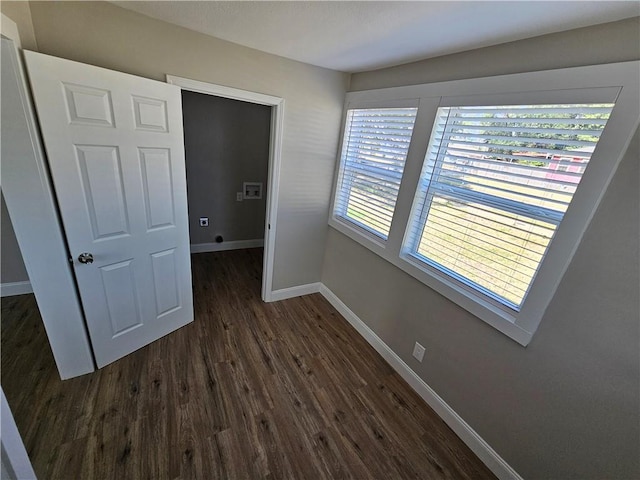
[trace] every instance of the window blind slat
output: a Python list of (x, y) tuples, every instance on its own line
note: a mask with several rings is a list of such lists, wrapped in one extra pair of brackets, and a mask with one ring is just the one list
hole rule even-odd
[[(536, 229), (541, 236), (541, 231), (549, 231), (548, 238), (551, 238), (554, 230), (554, 226), (545, 222), (543, 223), (539, 220), (535, 220), (505, 211), (499, 211), (499, 213), (494, 209), (478, 203), (473, 205), (472, 213), (473, 218), (490, 222), (496, 225), (498, 229), (504, 228), (508, 228), (514, 238), (525, 238), (529, 235), (531, 235), (532, 229)], [(434, 195), (433, 201), (448, 202), (455, 202), (456, 197), (437, 197)]]
[[(425, 255), (424, 256), (433, 262), (441, 265), (445, 267), (449, 265), (453, 266), (452, 270), (467, 276), (471, 281), (475, 278), (482, 279), (484, 285), (492, 290), (501, 290), (507, 296), (514, 298), (513, 295), (525, 292), (526, 283), (514, 280), (509, 274), (505, 275), (495, 270), (489, 273), (484, 273), (481, 278), (478, 274), (476, 257), (472, 256), (468, 256), (464, 253), (452, 252), (446, 249), (448, 243), (438, 240), (433, 240), (433, 246), (437, 248), (438, 259), (441, 263)], [(423, 251), (426, 253), (430, 251), (426, 247)]]
[(371, 182), (360, 182), (353, 184), (352, 193), (356, 192), (360, 195), (365, 197), (373, 193), (378, 198), (371, 198), (371, 203), (378, 203), (382, 205), (387, 205), (392, 206), (394, 197), (397, 195), (397, 189), (394, 190), (387, 187), (380, 187)]
[(526, 204), (513, 200), (499, 197), (481, 192), (473, 192), (441, 183), (430, 185), (430, 191), (437, 192), (446, 197), (463, 202), (475, 202), (496, 208), (518, 215), (529, 216), (535, 218), (540, 218), (557, 223), (561, 220), (562, 212), (536, 205)]
[(396, 133), (391, 129), (385, 129), (385, 131), (373, 130), (364, 130), (355, 128), (350, 131), (351, 136), (355, 138), (361, 138), (364, 140), (374, 140), (382, 142), (383, 146), (387, 142), (390, 146), (397, 143), (402, 144), (408, 144), (410, 140), (410, 136)]
[(392, 212), (386, 206), (382, 206), (378, 204), (372, 202), (368, 202), (362, 197), (352, 195), (349, 200), (349, 203), (347, 207), (351, 206), (359, 209), (368, 211), (375, 214), (378, 220), (385, 222), (390, 222), (392, 217)]
[(508, 115), (512, 115), (516, 118), (529, 119), (524, 115), (535, 115), (534, 119), (538, 120), (542, 119), (546, 120), (548, 116), (556, 114), (565, 115), (579, 115), (604, 113), (608, 114), (610, 110), (607, 105), (592, 105), (588, 106), (578, 105), (528, 106), (510, 105), (506, 106), (486, 107), (451, 107), (450, 119), (458, 120), (463, 119), (468, 115), (474, 115), (479, 113), (486, 114), (488, 118), (512, 118)]
[[(508, 237), (504, 236), (501, 237), (494, 232), (488, 233), (483, 230), (491, 231), (490, 227), (486, 226), (486, 223), (476, 221), (467, 219), (450, 211), (444, 211), (442, 212), (430, 215), (430, 219), (434, 219), (435, 223), (439, 219), (442, 225), (455, 231), (461, 232), (460, 228), (455, 228), (460, 224), (456, 222), (461, 222), (465, 221), (474, 227), (474, 231), (482, 238), (486, 239), (491, 239), (497, 242), (496, 244), (503, 245), (506, 250), (511, 253), (515, 253), (517, 251), (529, 252), (536, 257), (541, 251), (523, 246), (522, 240), (526, 240), (521, 237), (515, 236)], [(546, 243), (538, 243), (527, 241), (533, 246), (546, 246)], [(520, 239), (520, 243), (515, 242)]]
[[(576, 159), (575, 162), (586, 164), (590, 157), (592, 152), (584, 152), (569, 150), (563, 151), (556, 154), (553, 152), (547, 152), (550, 157), (538, 155), (520, 155), (512, 153), (479, 151), (475, 149), (466, 148), (459, 145), (451, 145), (442, 148), (448, 153), (455, 153), (456, 155), (467, 156), (467, 158), (477, 160), (489, 160), (495, 157), (501, 159), (496, 161), (502, 161), (511, 160), (519, 165), (542, 164), (550, 165), (560, 161), (569, 162), (571, 158)], [(519, 152), (523, 154), (528, 152)]]
[(489, 148), (505, 147), (505, 145), (496, 142), (507, 141), (516, 144), (510, 149), (524, 149), (529, 148), (528, 144), (534, 144), (538, 146), (537, 148), (545, 148), (544, 144), (548, 144), (550, 149), (558, 149), (558, 145), (572, 146), (581, 148), (586, 147), (593, 147), (596, 142), (589, 140), (574, 140), (557, 137), (556, 139), (545, 137), (534, 137), (480, 134), (476, 134), (452, 132), (446, 132), (443, 139), (452, 143), (459, 141), (468, 141)]
[[(553, 122), (557, 124), (566, 125), (605, 125), (608, 119), (588, 118), (590, 119), (581, 118), (577, 118), (549, 117), (544, 119), (546, 121)], [(466, 122), (474, 122), (485, 123), (490, 122), (493, 124), (511, 124), (516, 123), (514, 119), (508, 118), (486, 117), (475, 117), (470, 115), (463, 118), (452, 119), (453, 124), (454, 122), (462, 120)], [(531, 119), (528, 123), (532, 125), (537, 125), (538, 123), (535, 119)], [(520, 119), (517, 123), (525, 124), (527, 123), (525, 119)]]
[(344, 154), (345, 166), (356, 168), (360, 165), (367, 165), (375, 167), (379, 169), (386, 169), (394, 171), (401, 172), (404, 165), (404, 163), (401, 159), (397, 159), (397, 156), (392, 157), (381, 154), (372, 154), (367, 150), (361, 150), (360, 153), (349, 151)]
[(356, 148), (352, 147), (348, 147), (347, 150), (350, 153), (358, 153), (362, 151), (374, 152), (393, 157), (401, 156), (404, 152), (404, 148), (397, 148), (386, 146), (382, 146), (378, 144), (374, 143), (368, 143), (363, 140)]
[[(468, 124), (463, 125), (459, 124), (451, 124), (446, 127), (446, 131), (452, 133), (459, 133), (471, 131), (483, 131), (515, 133), (521, 133), (555, 135), (574, 135), (577, 133), (575, 129), (555, 128), (534, 128), (510, 126), (511, 127), (495, 126), (496, 125), (487, 126)], [(600, 129), (596, 130), (580, 129), (579, 133), (582, 135), (599, 135), (601, 131)], [(437, 130), (439, 134), (444, 131), (444, 125)]]
[[(585, 168), (586, 164), (582, 162), (561, 161), (559, 160), (554, 162), (556, 169), (559, 167), (576, 168), (575, 172), (567, 171), (562, 171), (562, 177), (572, 177), (571, 181), (566, 182), (547, 176), (541, 176), (547, 174), (538, 167), (524, 165), (512, 162), (507, 162), (488, 159), (480, 159), (454, 155), (448, 151), (446, 155), (449, 159), (460, 161), (455, 163), (456, 166), (465, 167), (484, 170), (490, 172), (503, 173), (511, 177), (543, 181), (547, 183), (563, 186), (567, 183), (574, 186), (578, 183), (583, 174), (576, 170)], [(501, 172), (500, 168), (504, 169), (508, 169), (508, 172)], [(487, 167), (481, 167), (478, 165), (487, 165)], [(533, 174), (538, 172), (538, 176)]]
[[(397, 189), (399, 186), (401, 177), (394, 172), (390, 172), (384, 169), (376, 169), (363, 167), (361, 168), (345, 168), (344, 176), (346, 180), (354, 181), (358, 178), (362, 177), (370, 179), (375, 183), (386, 184), (384, 185), (390, 186), (394, 185)], [(386, 173), (390, 173), (387, 176)]]
[[(464, 188), (472, 191), (485, 192), (492, 191), (492, 195), (507, 199), (518, 200), (534, 205), (539, 204), (536, 202), (552, 203), (558, 206), (558, 209), (562, 209), (569, 204), (572, 194), (559, 190), (550, 189), (499, 179), (494, 176), (484, 175), (480, 172), (474, 173), (447, 168), (446, 164), (442, 169), (441, 173), (451, 180), (455, 182), (454, 186), (459, 183), (464, 183)], [(546, 194), (556, 195), (554, 198), (549, 198)], [(460, 180), (453, 180), (463, 176), (464, 182)], [(533, 194), (538, 192), (540, 195)], [(491, 184), (487, 183), (490, 180)]]
[[(509, 152), (519, 152), (523, 151), (528, 152), (542, 153), (546, 155), (560, 154), (569, 155), (577, 157), (590, 158), (591, 152), (575, 151), (564, 150), (557, 148), (538, 147), (517, 145), (513, 146), (494, 144), (485, 144), (464, 140), (452, 140), (450, 143), (452, 148), (455, 148), (461, 145), (474, 147), (478, 150), (468, 149), (468, 151), (478, 154), (485, 154), (490, 151), (490, 148), (498, 153), (503, 152), (509, 154)], [(478, 147), (484, 148), (480, 150)], [(446, 148), (450, 147), (448, 144)]]
[[(482, 239), (478, 237), (469, 237), (463, 230), (452, 228), (450, 222), (443, 222), (433, 221), (431, 216), (429, 226), (449, 236), (456, 236), (460, 235), (467, 238), (466, 248), (458, 250), (461, 251), (476, 252), (483, 258), (489, 260), (494, 263), (493, 268), (502, 271), (502, 268), (511, 269), (514, 267), (512, 260), (508, 255), (512, 253), (517, 255), (517, 252), (500, 249), (493, 250), (487, 247), (485, 243), (486, 239)], [(531, 271), (527, 273), (532, 273), (536, 267), (520, 263), (519, 268)], [(523, 257), (529, 260), (534, 260), (537, 264), (537, 259), (529, 257)]]

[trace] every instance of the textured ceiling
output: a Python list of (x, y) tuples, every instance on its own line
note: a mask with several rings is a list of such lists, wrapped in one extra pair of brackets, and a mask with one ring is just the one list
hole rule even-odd
[(397, 2), (361, 1), (353, 2), (331, 1), (286, 1), (282, 2), (262, 1), (113, 1), (120, 6), (162, 20), (229, 41), (299, 61), (341, 71), (354, 72), (384, 67), (421, 59), (607, 22), (640, 15), (640, 1), (437, 1)]

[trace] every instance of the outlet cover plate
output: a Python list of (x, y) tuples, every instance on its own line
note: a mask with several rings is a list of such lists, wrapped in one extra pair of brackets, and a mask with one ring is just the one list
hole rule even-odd
[(422, 345), (417, 342), (416, 341), (413, 352), (413, 356), (420, 362), (422, 362), (424, 356), (425, 350), (425, 349)]
[(199, 223), (200, 227), (208, 227), (209, 225), (209, 218), (207, 217), (200, 217), (199, 219)]

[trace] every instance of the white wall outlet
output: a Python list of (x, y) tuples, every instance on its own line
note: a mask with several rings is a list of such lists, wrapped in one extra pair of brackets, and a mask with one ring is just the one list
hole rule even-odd
[(200, 217), (199, 219), (199, 223), (200, 227), (208, 227), (209, 225), (209, 218), (207, 217)]
[(417, 342), (416, 341), (413, 352), (413, 356), (420, 362), (422, 362), (424, 356), (425, 350), (425, 349), (422, 345)]
[(236, 200), (239, 202), (243, 201), (243, 192), (237, 192), (236, 195)]

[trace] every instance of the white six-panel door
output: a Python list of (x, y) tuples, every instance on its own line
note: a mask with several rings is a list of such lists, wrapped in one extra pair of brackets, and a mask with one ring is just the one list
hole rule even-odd
[[(51, 173), (97, 364), (101, 367), (148, 344), (193, 320), (193, 307), (188, 228), (186, 186), (180, 89), (176, 86), (37, 53), (24, 52)], [(80, 254), (91, 254), (93, 263), (80, 263)]]

